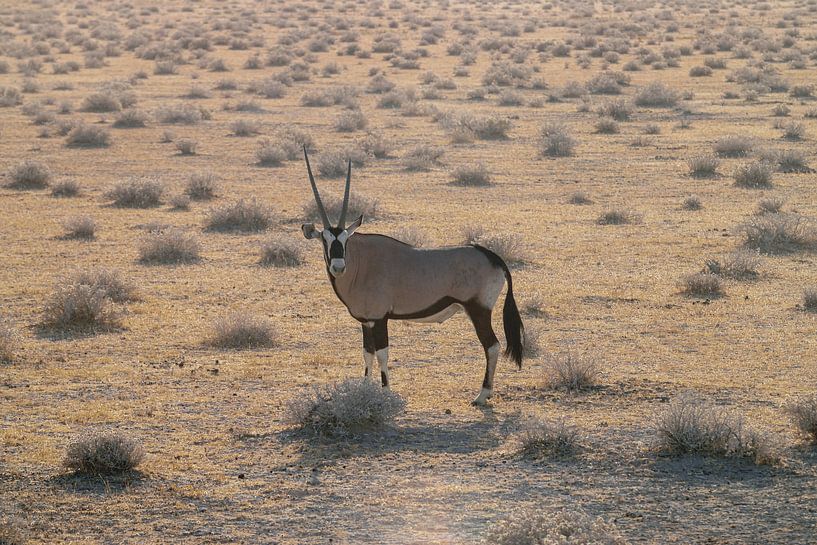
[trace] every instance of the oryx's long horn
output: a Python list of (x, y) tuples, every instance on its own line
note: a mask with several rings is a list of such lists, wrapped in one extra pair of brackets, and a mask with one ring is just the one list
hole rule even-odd
[(348, 164), (346, 182), (343, 202), (342, 209), (338, 225), (340, 229), (345, 229), (345, 221), (348, 208), (350, 193), (350, 189), (351, 167), (352, 166), (351, 159), (349, 159)]
[(320, 213), (324, 228), (330, 228), (331, 226), (330, 222), (323, 205), (316, 184), (314, 177), (312, 173), (308, 157), (306, 145), (304, 145), (304, 154), (310, 182), (319, 213)]

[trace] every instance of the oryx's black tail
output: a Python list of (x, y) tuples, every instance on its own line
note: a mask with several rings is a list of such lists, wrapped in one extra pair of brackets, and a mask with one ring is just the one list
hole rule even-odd
[(506, 348), (503, 354), (516, 363), (518, 368), (521, 369), (523, 356), (523, 347), (524, 327), (515, 299), (514, 300), (512, 277), (509, 268), (502, 258), (492, 251), (479, 245), (474, 244), (473, 246), (487, 256), (491, 263), (503, 270), (508, 286), (503, 308), (503, 325), (506, 341)]

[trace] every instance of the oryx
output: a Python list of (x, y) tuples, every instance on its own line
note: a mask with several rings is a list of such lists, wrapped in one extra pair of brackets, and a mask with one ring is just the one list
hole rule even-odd
[(511, 274), (505, 262), (491, 250), (477, 245), (428, 249), (416, 248), (385, 235), (356, 233), (363, 220), (362, 215), (349, 225), (345, 224), (350, 194), (351, 160), (348, 165), (343, 203), (338, 224), (333, 227), (323, 206), (311, 169), (305, 146), (304, 153), (310, 183), (323, 224), (321, 231), (312, 223), (302, 224), (302, 232), (307, 239), (321, 239), (329, 279), (336, 294), (352, 316), (362, 324), (365, 371), (365, 376), (371, 377), (374, 358), (379, 363), (382, 386), (388, 388), (388, 334), (387, 325), (389, 320), (406, 320), (441, 323), (463, 308), (473, 323), (485, 353), (486, 367), (482, 388), (474, 404), (485, 404), (492, 394), (494, 372), (501, 347), (491, 324), (492, 311), (506, 280), (508, 287), (503, 309), (503, 324), (507, 345), (505, 353), (521, 369), (523, 326), (514, 297)]

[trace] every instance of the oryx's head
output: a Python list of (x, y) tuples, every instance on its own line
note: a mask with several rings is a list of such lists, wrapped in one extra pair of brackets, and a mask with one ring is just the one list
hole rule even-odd
[(303, 235), (308, 239), (321, 239), (323, 246), (325, 262), (331, 275), (336, 278), (344, 274), (346, 267), (346, 245), (348, 240), (363, 221), (363, 215), (359, 216), (354, 222), (347, 227), (345, 223), (350, 193), (351, 159), (348, 164), (344, 196), (340, 217), (336, 227), (332, 226), (321, 200), (311, 169), (306, 148), (304, 145), (304, 154), (310, 182), (318, 209), (323, 223), (323, 230), (317, 229), (313, 223), (302, 224)]

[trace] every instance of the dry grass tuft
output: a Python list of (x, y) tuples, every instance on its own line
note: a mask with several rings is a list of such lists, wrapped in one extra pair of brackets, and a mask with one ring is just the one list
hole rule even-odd
[(18, 332), (6, 321), (0, 318), (0, 363), (10, 363), (15, 360), (15, 355), (18, 345)]
[(634, 102), (637, 106), (656, 107), (674, 107), (681, 98), (680, 93), (670, 88), (665, 84), (661, 82), (653, 82), (637, 90), (634, 96)]
[(479, 162), (472, 165), (464, 165), (456, 168), (452, 174), (453, 178), (452, 184), (460, 186), (486, 186), (491, 185), (491, 177), (486, 167), (483, 163)]
[(723, 295), (723, 290), (721, 280), (719, 276), (710, 272), (698, 272), (684, 277), (681, 283), (681, 292), (686, 295), (697, 297), (702, 297), (713, 298)]
[(109, 432), (98, 434), (91, 434), (81, 437), (70, 444), (67, 450), (63, 465), (67, 468), (81, 474), (96, 475), (115, 475), (134, 470), (143, 461), (145, 454), (143, 447), (137, 440), (116, 432)]
[(744, 237), (744, 244), (749, 248), (755, 249), (765, 253), (786, 253), (800, 251), (810, 251), (817, 250), (817, 227), (814, 221), (799, 214), (775, 213), (753, 216), (738, 228)]
[(772, 186), (773, 167), (767, 162), (761, 160), (739, 166), (736, 170), (734, 174), (735, 185), (744, 188), (768, 188)]
[(699, 196), (695, 195), (691, 195), (686, 197), (685, 197), (682, 203), (682, 208), (685, 210), (691, 211), (702, 210), (703, 206), (702, 202)]
[(720, 160), (714, 156), (697, 156), (688, 160), (689, 171), (691, 176), (699, 178), (707, 178), (717, 176), (717, 170), (720, 164)]
[(304, 261), (302, 245), (295, 242), (289, 238), (275, 238), (262, 243), (260, 264), (264, 266), (283, 267), (295, 267), (301, 265)]
[(63, 237), (64, 239), (93, 240), (96, 235), (96, 230), (97, 226), (95, 220), (89, 216), (77, 216), (66, 219), (62, 224), (66, 231)]
[(213, 173), (206, 172), (191, 174), (185, 189), (185, 193), (190, 199), (200, 201), (205, 200), (209, 200), (216, 197), (217, 187), (217, 178)]
[(187, 138), (178, 138), (174, 143), (175, 147), (180, 155), (187, 156), (196, 155), (198, 147), (198, 142), (195, 140)]
[(721, 457), (732, 457), (749, 459), (758, 464), (773, 464), (779, 461), (780, 457), (770, 437), (747, 427), (743, 418), (724, 409), (713, 405), (692, 394), (685, 394), (676, 398), (664, 412), (656, 416), (655, 427), (658, 439), (658, 446), (661, 451), (674, 455), (694, 454)]
[(810, 287), (803, 290), (803, 309), (809, 312), (817, 312), (817, 288)]
[(105, 193), (105, 197), (112, 200), (114, 205), (119, 207), (134, 208), (147, 208), (157, 206), (161, 204), (161, 199), (164, 192), (164, 187), (157, 179), (144, 177), (146, 178), (133, 178), (119, 182), (115, 186)]
[(706, 260), (706, 271), (719, 276), (739, 280), (755, 279), (758, 275), (758, 268), (762, 262), (762, 260), (758, 252), (744, 249), (738, 249), (730, 254), (720, 261), (713, 259)]
[(531, 509), (519, 512), (493, 524), (485, 539), (486, 545), (627, 545), (627, 541), (622, 537), (613, 523), (607, 522), (603, 519), (593, 517), (579, 508), (567, 508), (551, 513), (544, 512), (540, 509)]
[(760, 215), (782, 212), (782, 208), (785, 203), (785, 199), (772, 196), (774, 197), (766, 197), (759, 200), (755, 214)]
[(199, 260), (200, 245), (196, 236), (179, 229), (170, 229), (166, 231), (155, 231), (147, 235), (141, 242), (139, 249), (139, 261), (146, 264), (165, 264), (192, 263)]
[(444, 153), (444, 148), (437, 146), (424, 144), (416, 146), (410, 150), (403, 156), (402, 161), (404, 168), (410, 171), (425, 171), (429, 170), (434, 166), (438, 164), (440, 159)]
[(118, 327), (120, 315), (113, 307), (112, 300), (106, 294), (104, 289), (76, 282), (69, 282), (56, 285), (55, 290), (45, 304), (43, 312), (43, 325), (60, 330), (80, 329), (107, 330)]
[(817, 393), (791, 401), (786, 405), (785, 410), (789, 417), (800, 433), (806, 437), (812, 444), (817, 444)]
[(754, 148), (754, 143), (750, 138), (743, 136), (728, 136), (720, 139), (712, 146), (717, 155), (727, 157), (742, 157), (747, 155)]
[(23, 533), (15, 526), (10, 523), (0, 521), (0, 545), (26, 545), (28, 542)]
[(64, 180), (53, 185), (51, 191), (51, 195), (58, 198), (67, 197), (73, 197), (79, 195), (81, 191), (79, 183), (74, 180)]
[(641, 222), (642, 218), (641, 214), (630, 209), (614, 208), (603, 212), (596, 221), (597, 224), (602, 225), (613, 225), (636, 224)]
[(111, 142), (110, 132), (106, 129), (97, 125), (90, 125), (83, 123), (79, 123), (70, 130), (66, 139), (66, 144), (68, 147), (87, 148), (97, 148), (110, 146)]
[(557, 123), (547, 123), (541, 128), (539, 145), (540, 151), (543, 155), (555, 157), (573, 156), (577, 143), (576, 139), (570, 134), (568, 129), (565, 125)]
[(547, 357), (545, 361), (544, 383), (547, 388), (571, 391), (579, 391), (589, 389), (595, 386), (600, 372), (597, 361), (593, 356), (586, 354), (582, 355), (572, 352), (565, 352)]
[(212, 335), (208, 342), (209, 346), (228, 349), (250, 349), (271, 347), (277, 344), (277, 334), (271, 321), (265, 317), (250, 314), (243, 312), (236, 312), (215, 320), (212, 327)]
[(524, 246), (520, 236), (514, 233), (498, 233), (496, 234), (486, 233), (482, 227), (472, 225), (464, 228), (463, 232), (464, 240), (464, 244), (471, 245), (479, 245), (492, 251), (504, 260), (509, 265), (522, 263), (526, 260)]
[(220, 231), (225, 232), (229, 231), (254, 232), (267, 230), (274, 223), (274, 217), (270, 208), (258, 202), (254, 198), (250, 200), (240, 200), (212, 208), (208, 211), (205, 223), (206, 229), (210, 231)]
[(10, 169), (8, 176), (10, 180), (8, 187), (15, 189), (41, 189), (47, 187), (52, 177), (50, 169), (44, 164), (35, 160), (27, 160)]
[(533, 459), (541, 459), (556, 456), (569, 456), (575, 453), (578, 448), (579, 433), (576, 427), (568, 423), (565, 419), (553, 420), (548, 420), (536, 417), (530, 417), (522, 424), (522, 428), (515, 438), (519, 445), (519, 452), (524, 458)]
[(365, 379), (348, 379), (342, 382), (321, 386), (317, 386), (290, 400), (287, 409), (287, 418), (290, 422), (303, 430), (325, 437), (345, 437), (382, 429), (391, 423), (405, 409), (405, 402), (399, 395), (371, 380)]

